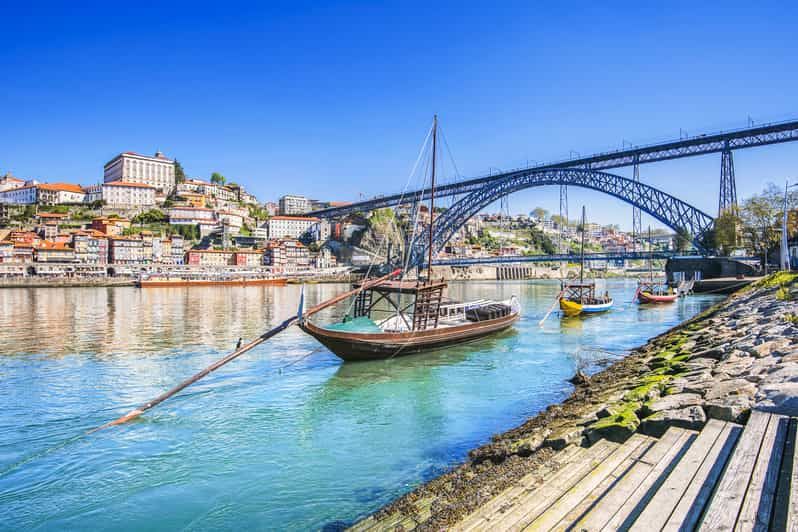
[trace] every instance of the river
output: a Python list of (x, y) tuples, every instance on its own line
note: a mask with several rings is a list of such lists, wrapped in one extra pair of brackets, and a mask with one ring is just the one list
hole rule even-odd
[[(386, 361), (344, 364), (295, 327), (237, 360), (132, 423), (87, 435), (83, 434), (152, 398), (233, 349), (238, 338), (251, 339), (296, 311), (300, 287), (180, 288), (45, 288), (0, 290), (0, 529), (77, 530), (335, 529), (367, 514), (465, 459), (468, 451), (570, 394), (577, 350), (624, 352), (717, 302), (716, 296), (694, 296), (667, 307), (642, 307), (630, 302), (637, 284), (629, 279), (606, 282), (617, 306), (605, 315), (562, 320), (554, 313), (542, 329), (537, 325), (559, 288), (555, 281), (454, 283), (449, 296), (459, 299), (519, 297), (525, 314), (513, 331), (447, 350)], [(346, 285), (320, 284), (305, 288), (308, 305), (345, 291)], [(321, 313), (317, 321), (331, 320), (344, 312), (345, 305)]]

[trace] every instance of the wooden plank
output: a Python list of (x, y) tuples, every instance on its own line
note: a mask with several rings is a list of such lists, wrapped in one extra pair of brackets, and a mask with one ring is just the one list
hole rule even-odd
[(576, 530), (600, 530), (612, 517), (643, 481), (658, 462), (663, 459), (674, 446), (680, 445), (682, 435), (689, 432), (683, 429), (671, 428), (638, 459), (631, 460), (630, 465), (619, 474), (615, 472), (598, 488), (589, 495), (567, 515), (554, 529), (564, 530), (573, 524)]
[[(611, 490), (614, 490), (618, 482), (623, 478), (625, 479), (631, 469), (637, 464), (641, 464), (644, 455), (651, 451), (653, 447), (660, 444), (660, 441), (656, 441), (652, 447), (640, 446), (630, 455), (595, 488), (576, 505), (551, 529), (559, 531), (567, 530), (570, 525), (577, 521)], [(672, 445), (673, 441), (665, 444)]]
[(609, 530), (628, 529), (647, 505), (658, 489), (687, 451), (697, 436), (697, 432), (684, 430), (680, 433), (675, 444), (662, 455), (635, 489), (625, 499), (620, 499), (621, 506), (603, 526), (601, 530)]
[(467, 516), (450, 529), (462, 532), (467, 532), (484, 529), (495, 514), (502, 513), (502, 509), (509, 507), (515, 504), (519, 498), (536, 489), (555, 473), (567, 464), (578, 461), (588, 448), (571, 445), (556, 453), (553, 458), (553, 463), (542, 466), (535, 471), (526, 475), (515, 484), (498, 494), (488, 502)]
[(786, 530), (798, 530), (798, 423), (793, 417), (792, 421), (795, 428), (793, 432), (793, 444), (794, 448), (791, 454), (792, 458), (792, 463), (790, 483), (790, 492), (788, 510), (788, 514)]
[(759, 532), (767, 532), (770, 523), (787, 432), (789, 421), (788, 417), (772, 414), (762, 441), (759, 452), (735, 527), (738, 530), (751, 530)]
[[(717, 421), (723, 428), (700, 463), (699, 458), (703, 450), (697, 450), (695, 459), (684, 458), (677, 468), (669, 477), (666, 483), (672, 479), (675, 486), (669, 500), (667, 490), (663, 500), (652, 500), (649, 505), (652, 514), (657, 515), (658, 508), (662, 508), (664, 514), (669, 508), (673, 508), (669, 515), (665, 515), (667, 521), (662, 527), (663, 531), (693, 530), (697, 525), (703, 511), (743, 430), (739, 425), (712, 420), (708, 424)], [(647, 527), (651, 519), (651, 526), (657, 529), (660, 519), (649, 518), (648, 507), (636, 521)], [(672, 501), (686, 482), (686, 487), (683, 491), (674, 509)], [(663, 491), (664, 485), (658, 493)]]
[(752, 474), (763, 438), (770, 419), (770, 414), (758, 411), (753, 411), (713, 495), (698, 530), (707, 531), (731, 531), (734, 527), (742, 505), (746, 490)]
[(515, 504), (509, 511), (490, 522), (490, 528), (497, 530), (506, 530), (518, 527), (518, 523), (528, 522), (536, 517), (580, 480), (587, 475), (621, 446), (606, 440), (601, 440), (593, 445), (580, 461), (574, 462), (571, 466), (560, 471), (539, 488), (528, 493)]
[(639, 434), (635, 434), (615, 451), (605, 460), (587, 474), (575, 485), (562, 494), (559, 498), (537, 517), (531, 520), (529, 515), (524, 516), (523, 523), (530, 523), (523, 530), (549, 530), (561, 520), (565, 515), (594, 489), (627, 458), (631, 455), (642, 445), (647, 449), (656, 440)]
[(696, 473), (702, 464), (726, 426), (726, 422), (710, 419), (696, 439), (654, 496), (649, 504), (640, 515), (639, 520), (643, 522), (653, 530), (657, 530), (663, 527)]
[(798, 436), (798, 420), (791, 418), (789, 424), (779, 476), (779, 480), (776, 492), (776, 499), (774, 505), (774, 513), (771, 519), (770, 530), (798, 530), (798, 519), (796, 519), (798, 496), (798, 466), (796, 462), (796, 436)]

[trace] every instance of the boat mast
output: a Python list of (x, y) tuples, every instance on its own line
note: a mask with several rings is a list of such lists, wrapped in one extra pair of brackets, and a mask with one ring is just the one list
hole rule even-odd
[(648, 233), (649, 255), (649, 266), (650, 280), (653, 285), (653, 252), (651, 232), (651, 228), (649, 225), (648, 229)]
[(584, 283), (583, 282), (584, 262), (584, 255), (585, 235), (586, 229), (585, 222), (585, 207), (583, 204), (582, 213), (582, 223), (581, 221), (582, 229), (581, 241), (580, 258), (580, 284)]
[(434, 208), (434, 195), (435, 189), (436, 167), (437, 115), (434, 115), (433, 121), (432, 140), (432, 153), (431, 176), (431, 184), (429, 210), (430, 217), (429, 228), (428, 262), (427, 278), (429, 282), (432, 280), (432, 266), (433, 244), (433, 230)]

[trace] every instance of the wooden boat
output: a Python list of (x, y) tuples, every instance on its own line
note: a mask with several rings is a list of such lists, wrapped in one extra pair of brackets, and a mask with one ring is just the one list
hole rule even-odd
[[(423, 282), (407, 281), (386, 281), (366, 290), (357, 292), (352, 312), (341, 322), (325, 326), (319, 326), (307, 320), (300, 321), (299, 325), (301, 329), (316, 339), (341, 359), (351, 361), (384, 359), (416, 353), (426, 350), (445, 347), (473, 340), (509, 328), (520, 318), (520, 305), (514, 296), (504, 301), (481, 300), (468, 302), (442, 302), (442, 295), (447, 283), (440, 281)], [(407, 303), (401, 300), (410, 299)]]
[(559, 300), (560, 308), (565, 316), (574, 316), (582, 314), (588, 314), (604, 312), (610, 310), (613, 305), (613, 300), (607, 293), (603, 296), (596, 296), (595, 291), (595, 283), (587, 283), (581, 282), (564, 285)]
[(636, 292), (636, 298), (641, 304), (650, 303), (672, 303), (678, 299), (678, 294), (663, 281), (641, 281)]
[(184, 276), (154, 275), (143, 276), (136, 282), (136, 286), (141, 288), (162, 287), (210, 286), (250, 286), (271, 285), (284, 286), (288, 280), (284, 277), (242, 276), (219, 277), (194, 275)]
[(651, 255), (651, 230), (649, 226), (649, 278), (646, 280), (641, 279), (638, 284), (635, 296), (639, 303), (643, 304), (650, 303), (671, 303), (677, 300), (678, 294), (667, 283), (666, 279), (655, 279), (653, 272), (653, 258)]
[(562, 283), (561, 290), (558, 296), (560, 308), (563, 314), (568, 317), (586, 314), (600, 313), (610, 310), (613, 305), (613, 300), (606, 291), (603, 296), (597, 296), (595, 282), (584, 282), (584, 276), (585, 214), (585, 208), (583, 205), (582, 214), (582, 231), (580, 257), (580, 277), (578, 283)]
[[(345, 361), (356, 361), (386, 359), (453, 345), (477, 339), (511, 327), (520, 318), (520, 305), (514, 296), (505, 301), (481, 300), (466, 302), (446, 301), (444, 295), (446, 282), (432, 279), (432, 219), (430, 219), (426, 278), (415, 281), (386, 279), (379, 282), (367, 281), (359, 286), (355, 285), (354, 299), (347, 315), (341, 322), (325, 326), (315, 324), (304, 318), (300, 302), (299, 327)], [(431, 186), (429, 212), (434, 214), (435, 168), (437, 133), (437, 116), (432, 127)], [(396, 277), (402, 270), (396, 270), (390, 277)]]

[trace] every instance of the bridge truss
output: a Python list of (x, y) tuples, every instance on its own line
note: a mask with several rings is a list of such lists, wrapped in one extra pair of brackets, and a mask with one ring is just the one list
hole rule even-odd
[[(702, 238), (715, 222), (711, 216), (679, 199), (655, 188), (621, 176), (592, 170), (569, 168), (555, 168), (544, 170), (531, 170), (506, 177), (498, 182), (487, 183), (461, 198), (436, 219), (433, 234), (433, 254), (437, 253), (463, 224), (486, 206), (507, 195), (528, 188), (555, 185), (573, 186), (595, 190), (615, 197), (633, 205), (669, 227), (691, 239), (695, 247), (702, 252), (707, 252)], [(424, 238), (417, 238), (411, 248), (411, 264), (417, 266), (423, 263), (428, 244)]]
[[(729, 158), (732, 150), (798, 141), (798, 120), (770, 124), (707, 135), (701, 135), (673, 141), (596, 154), (586, 157), (563, 160), (460, 181), (436, 187), (436, 197), (459, 195), (472, 192), (487, 183), (500, 181), (506, 178), (536, 170), (545, 170), (557, 168), (580, 168), (594, 170), (606, 170), (681, 158), (717, 153), (729, 152)], [(314, 211), (308, 215), (328, 218), (393, 206), (411, 199), (416, 201), (428, 199), (429, 189), (423, 189), (405, 193), (381, 196), (343, 206)], [(728, 176), (721, 195), (721, 206), (736, 200), (736, 193), (732, 193), (733, 173), (729, 174), (728, 169), (724, 173)]]

